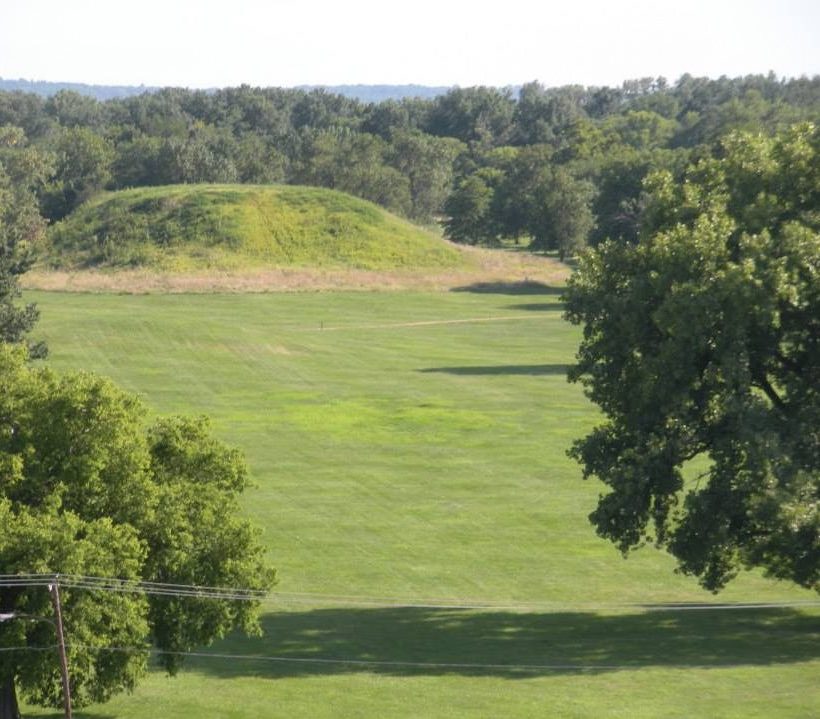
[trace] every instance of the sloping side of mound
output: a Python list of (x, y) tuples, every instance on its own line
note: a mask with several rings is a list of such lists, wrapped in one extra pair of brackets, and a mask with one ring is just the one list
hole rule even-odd
[(183, 185), (126, 190), (97, 196), (50, 229), (44, 261), (54, 269), (142, 267), (170, 271), (280, 267), (381, 270), (427, 268), (454, 268), (464, 265), (464, 255), (435, 235), (395, 216), (373, 204), (333, 190), (293, 186)]

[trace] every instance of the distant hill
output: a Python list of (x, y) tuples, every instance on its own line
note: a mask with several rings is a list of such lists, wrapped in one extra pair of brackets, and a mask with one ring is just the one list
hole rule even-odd
[(56, 269), (145, 267), (167, 271), (222, 270), (270, 267), (382, 270), (447, 269), (463, 266), (463, 255), (440, 237), (393, 215), (378, 206), (335, 190), (294, 186), (250, 185), (176, 185), (133, 189), (98, 195), (51, 228), (43, 262)]
[(302, 85), (295, 88), (305, 90), (322, 89), (331, 94), (336, 94), (366, 102), (376, 103), (388, 100), (400, 100), (406, 98), (415, 98), (430, 99), (445, 94), (451, 88), (446, 86), (400, 85), (365, 85), (357, 84), (353, 85), (321, 86), (317, 85)]
[(156, 91), (162, 88), (146, 86), (111, 86), (64, 82), (35, 81), (20, 79), (14, 80), (0, 78), (0, 90), (7, 91), (18, 91), (35, 94), (45, 97), (49, 97), (63, 90), (73, 91), (102, 101), (117, 98), (128, 97)]
[[(9, 91), (19, 91), (36, 94), (45, 97), (51, 96), (62, 90), (72, 91), (103, 101), (115, 98), (123, 98), (157, 91), (163, 88), (155, 86), (114, 86), (64, 82), (33, 81), (21, 79), (14, 80), (0, 78), (0, 90)], [(358, 84), (333, 86), (315, 85), (300, 85), (296, 89), (307, 90), (322, 89), (331, 94), (336, 94), (366, 102), (376, 103), (391, 99), (396, 100), (415, 97), (429, 99), (446, 93), (450, 88), (445, 86), (401, 85), (367, 85)], [(216, 88), (211, 88), (205, 92), (213, 92)]]

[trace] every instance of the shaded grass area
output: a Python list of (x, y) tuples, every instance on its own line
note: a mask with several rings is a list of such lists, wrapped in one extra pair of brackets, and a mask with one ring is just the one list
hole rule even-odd
[(260, 658), (229, 661), (193, 659), (192, 669), (222, 677), (247, 676), (296, 677), (368, 671), (388, 675), (428, 675), (493, 676), (518, 680), (543, 675), (613, 672), (653, 667), (682, 668), (731, 668), (798, 663), (820, 659), (820, 616), (787, 609), (710, 610), (706, 609), (664, 610), (634, 614), (601, 615), (596, 613), (559, 611), (546, 613), (488, 612), (407, 607), (403, 608), (318, 609), (264, 615), (262, 625), (267, 639), (256, 641), (240, 638), (224, 641), (214, 649), (214, 653), (258, 654)]
[(511, 305), (507, 308), (512, 309), (526, 311), (538, 311), (559, 312), (563, 312), (566, 306), (562, 303), (550, 302), (552, 303), (527, 303)]
[[(581, 612), (528, 613), (486, 612), (416, 608), (330, 608), (267, 614), (263, 620), (266, 638), (252, 641), (237, 637), (219, 643), (208, 657), (193, 658), (182, 676), (169, 680), (156, 673), (131, 697), (118, 697), (111, 705), (78, 713), (77, 717), (177, 717), (337, 716), (445, 717), (508, 716), (601, 717), (814, 717), (820, 693), (812, 674), (820, 649), (820, 616), (789, 610), (764, 609), (743, 611), (676, 610), (610, 615)], [(56, 719), (62, 714), (43, 712)]]
[[(50, 343), (53, 367), (98, 370), (143, 396), (151, 412), (207, 413), (220, 436), (245, 451), (256, 483), (243, 506), (262, 528), (271, 560), (280, 571), (279, 592), (326, 595), (309, 606), (266, 602), (263, 639), (231, 637), (208, 650), (226, 654), (285, 656), (305, 662), (198, 658), (173, 682), (156, 673), (134, 694), (77, 715), (81, 717), (419, 717), (531, 716), (586, 717), (809, 717), (817, 706), (818, 612), (790, 610), (615, 612), (613, 605), (711, 601), (692, 580), (675, 574), (669, 557), (647, 548), (626, 560), (594, 534), (587, 520), (601, 486), (581, 481), (579, 469), (564, 454), (571, 441), (596, 423), (596, 411), (563, 375), (577, 344), (576, 329), (561, 321), (559, 288), (512, 283), (492, 291), (171, 296), (31, 294), (42, 310), (41, 332)], [(424, 600), (556, 603), (556, 612), (379, 607), (351, 608), (338, 595), (395, 597), (398, 604)], [(723, 601), (813, 599), (813, 595), (751, 574), (744, 574), (719, 597)], [(311, 663), (317, 658), (378, 662), (505, 665), (493, 668)], [(510, 665), (572, 664), (572, 669), (510, 670)]]
[(510, 295), (514, 296), (521, 295), (561, 295), (564, 291), (564, 287), (548, 285), (537, 281), (524, 280), (522, 281), (494, 281), (478, 282), (453, 288), (452, 292), (464, 292), (484, 294)]

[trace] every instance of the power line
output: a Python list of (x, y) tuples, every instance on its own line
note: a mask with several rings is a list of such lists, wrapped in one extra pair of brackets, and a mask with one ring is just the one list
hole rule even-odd
[(820, 606), (820, 600), (781, 600), (757, 602), (727, 602), (719, 603), (697, 602), (559, 602), (498, 602), (463, 599), (430, 599), (387, 597), (360, 595), (340, 595), (316, 593), (282, 592), (268, 593), (261, 590), (138, 581), (118, 578), (55, 574), (30, 574), (10, 575), (0, 575), (0, 586), (44, 586), (55, 583), (70, 588), (112, 592), (135, 593), (172, 597), (235, 600), (265, 600), (272, 602), (308, 604), (342, 604), (368, 607), (473, 610), (545, 611), (571, 608), (658, 611), (751, 610), (757, 609), (811, 608)]
[(234, 600), (250, 600), (261, 599), (268, 594), (263, 590), (150, 582), (126, 579), (62, 574), (22, 574), (20, 575), (0, 575), (0, 586), (45, 586), (56, 583), (66, 587), (107, 591), (140, 593), (152, 595)]
[(782, 600), (767, 602), (735, 602), (731, 603), (677, 602), (664, 603), (656, 602), (577, 602), (567, 601), (506, 603), (464, 600), (437, 600), (364, 597), (302, 593), (275, 592), (268, 596), (268, 600), (279, 600), (289, 603), (312, 605), (319, 604), (342, 604), (352, 606), (436, 609), (475, 610), (553, 610), (571, 608), (596, 609), (640, 609), (646, 611), (678, 611), (703, 610), (785, 608), (816, 607), (820, 606), (820, 600)]

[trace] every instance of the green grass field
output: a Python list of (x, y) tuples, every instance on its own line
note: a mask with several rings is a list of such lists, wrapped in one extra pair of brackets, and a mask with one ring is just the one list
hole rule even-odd
[[(557, 289), (522, 292), (500, 286), (497, 291), (432, 293), (321, 293), (133, 296), (30, 293), (43, 311), (38, 333), (49, 341), (52, 367), (94, 369), (141, 395), (152, 413), (207, 413), (220, 437), (245, 450), (257, 484), (245, 499), (245, 510), (261, 527), (281, 582), (265, 606), (263, 639), (230, 638), (207, 651), (264, 658), (195, 658), (176, 680), (153, 672), (134, 694), (76, 714), (80, 717), (363, 717), (814, 717), (820, 704), (820, 617), (817, 610), (782, 609), (649, 611), (636, 605), (715, 601), (690, 579), (675, 575), (669, 558), (648, 547), (624, 561), (610, 545), (595, 536), (586, 518), (601, 487), (581, 481), (579, 469), (564, 456), (568, 444), (595, 423), (596, 411), (563, 376), (577, 341), (577, 330), (563, 322)], [(762, 602), (817, 599), (813, 594), (745, 574), (716, 600)], [(483, 610), (447, 606), (492, 604)]]

